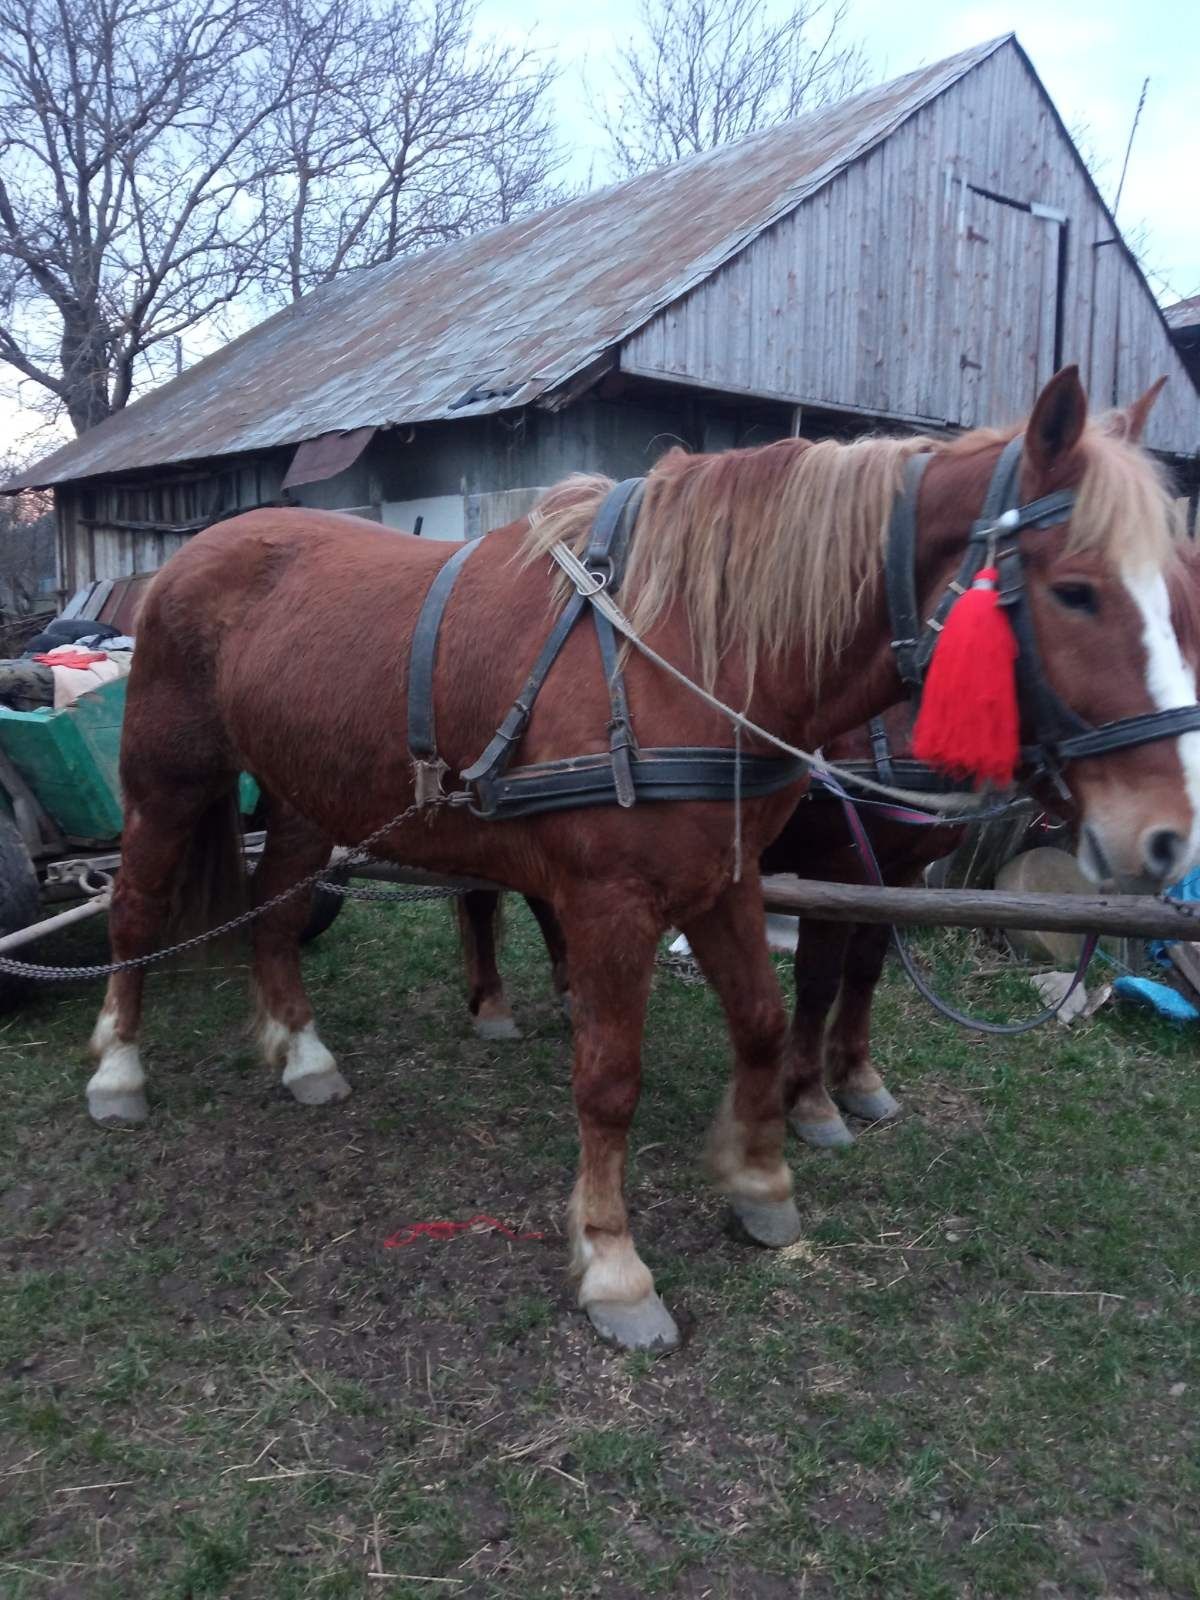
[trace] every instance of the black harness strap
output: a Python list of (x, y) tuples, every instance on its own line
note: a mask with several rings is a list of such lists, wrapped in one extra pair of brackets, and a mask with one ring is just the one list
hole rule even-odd
[[(494, 793), (496, 780), (505, 772), (527, 724), (535, 702), (549, 672), (578, 619), (588, 604), (586, 594), (572, 592), (535, 662), (526, 681), (499, 729), (476, 762), (462, 772), (462, 781), (468, 785), (488, 784)], [(609, 493), (597, 514), (583, 559), (590, 572), (595, 573), (597, 586), (609, 586), (623, 557), (630, 527), (645, 488), (643, 478), (622, 481)], [(636, 799), (629, 762), (633, 741), (622, 682), (616, 668), (617, 652), (611, 625), (606, 634), (600, 629), (601, 615), (594, 611), (601, 653), (611, 692), (610, 746), (620, 805), (632, 805)]]
[[(739, 784), (734, 750), (724, 747), (642, 748), (631, 754), (630, 768), (637, 801), (706, 801), (733, 802), (739, 793), (743, 800), (765, 797), (800, 781), (808, 771), (807, 762), (748, 754), (741, 757)], [(488, 819), (509, 818), (559, 810), (619, 803), (613, 762), (609, 753), (592, 754), (526, 766), (512, 772), (474, 780), (475, 814)]]
[(870, 719), (868, 729), (875, 771), (881, 782), (896, 787), (896, 778), (889, 738), (883, 718), (878, 716)]
[(893, 507), (885, 557), (885, 585), (893, 635), (891, 643), (902, 682), (913, 699), (919, 695), (924, 676), (918, 656), (922, 633), (915, 582), (916, 515), (920, 486), (931, 457), (926, 453), (912, 455), (905, 464), (902, 490)]
[(476, 538), (460, 547), (440, 569), (423, 602), (410, 647), (408, 695), (408, 746), (413, 765), (417, 802), (426, 803), (441, 794), (441, 780), (448, 767), (437, 754), (433, 685), (437, 646), (442, 618), (451, 592), (461, 569), (482, 540)]

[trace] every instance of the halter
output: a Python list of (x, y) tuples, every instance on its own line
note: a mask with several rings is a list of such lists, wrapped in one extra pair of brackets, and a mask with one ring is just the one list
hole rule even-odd
[(1025, 438), (1019, 434), (1004, 447), (992, 477), (979, 519), (974, 522), (960, 568), (924, 624), (920, 623), (915, 578), (917, 496), (930, 458), (928, 453), (910, 456), (890, 521), (885, 569), (886, 591), (893, 634), (892, 645), (899, 674), (913, 701), (918, 701), (937, 638), (954, 603), (989, 561), (999, 569), (999, 604), (1005, 608), (1017, 643), (1016, 676), (1022, 723), (1032, 731), (1034, 743), (1023, 751), (1029, 781), (1046, 775), (1065, 797), (1062, 769), (1069, 761), (1106, 754), (1200, 730), (1200, 703), (1123, 718), (1096, 726), (1083, 719), (1064, 702), (1048, 682), (1041, 663), (1032, 622), (1019, 537), (1024, 530), (1046, 531), (1067, 521), (1078, 499), (1075, 489), (1059, 490), (1021, 505), (1018, 487)]

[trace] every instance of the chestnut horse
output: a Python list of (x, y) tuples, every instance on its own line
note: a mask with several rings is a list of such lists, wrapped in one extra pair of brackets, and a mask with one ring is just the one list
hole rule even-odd
[[(489, 823), (449, 803), (416, 809), (414, 772), (406, 751), (408, 651), (424, 596), (453, 551), (320, 511), (263, 509), (217, 524), (194, 538), (155, 578), (144, 601), (121, 752), (127, 827), (109, 926), (117, 960), (158, 949), (190, 855), (229, 839), (237, 774), (249, 770), (264, 793), (268, 829), (255, 892), (271, 908), (254, 923), (254, 972), (263, 1052), (302, 1103), (339, 1100), (349, 1089), (317, 1032), (301, 978), (298, 939), (308, 897), (273, 898), (324, 863), (334, 842), (355, 843), (382, 829), (375, 853), (439, 872), (481, 876), (550, 902), (562, 927), (570, 960), (580, 1164), (568, 1217), (580, 1302), (602, 1334), (628, 1347), (670, 1346), (678, 1332), (634, 1246), (623, 1194), (628, 1135), (640, 1088), (640, 1042), (656, 947), (667, 926), (680, 926), (728, 1015), (735, 1069), (709, 1141), (710, 1170), (746, 1232), (765, 1245), (786, 1245), (801, 1232), (784, 1147), (781, 1065), (787, 1019), (766, 944), (757, 857), (795, 809), (803, 781), (741, 805), (742, 873), (729, 801), (604, 806)], [(957, 571), (1006, 437), (980, 430), (951, 443), (873, 438), (845, 445), (794, 440), (711, 456), (669, 455), (651, 471), (622, 594), (636, 625), (661, 655), (776, 736), (813, 749), (900, 700), (881, 571), (889, 516), (910, 456), (929, 453), (916, 510), (915, 583), (923, 616)], [(1067, 706), (1096, 724), (1195, 700), (1170, 619), (1166, 580), (1173, 567), (1170, 499), (1148, 456), (1090, 425), (1076, 368), (1066, 368), (1041, 391), (1024, 431), (1021, 499), (1076, 489), (1070, 519), (1020, 536), (1025, 584), (1045, 678)], [(582, 549), (608, 482), (577, 478), (549, 494), (530, 520), (487, 535), (462, 571), (443, 618), (433, 702), (449, 769), (462, 772), (489, 740), (527, 675), (561, 596), (548, 551), (560, 539)], [(1194, 857), (1200, 826), (1200, 733), (1072, 762), (1067, 779), (1085, 823), (1091, 869), (1139, 885), (1173, 876)], [(538, 699), (521, 746), (528, 763), (608, 750), (609, 694), (591, 633), (576, 627)], [(140, 1118), (147, 1112), (138, 1046), (143, 969), (127, 966), (113, 975), (92, 1041), (99, 1064), (87, 1087), (93, 1117)], [(645, 745), (730, 745), (727, 719), (638, 653), (625, 673), (633, 724)]]
[[(794, 963), (795, 1004), (786, 1049), (783, 1103), (793, 1131), (813, 1148), (846, 1147), (854, 1142), (842, 1112), (871, 1122), (895, 1118), (901, 1107), (887, 1089), (870, 1052), (871, 1007), (892, 935), (888, 924), (828, 922), (800, 916)], [(813, 785), (759, 860), (760, 871), (837, 882), (870, 882), (848, 828), (841, 801), (821, 785)], [(467, 979), (468, 1007), (476, 1033), (485, 1039), (504, 1040), (521, 1036), (505, 995), (497, 960), (497, 931), (502, 899), (498, 892), (475, 889), (455, 901)], [(954, 850), (964, 836), (963, 827), (951, 823), (914, 825), (896, 819), (893, 808), (866, 804), (860, 815), (885, 883), (896, 888), (921, 883), (925, 868)], [(565, 942), (550, 905), (531, 897), (528, 901), (550, 955), (553, 989), (570, 1012)], [(830, 740), (823, 753), (837, 763), (865, 762), (872, 752), (867, 728)], [(893, 757), (908, 757), (913, 711), (905, 705), (892, 708), (882, 719)]]
[[(891, 927), (880, 923), (825, 922), (800, 915), (794, 959), (794, 1007), (784, 1067), (784, 1104), (792, 1130), (812, 1148), (843, 1148), (855, 1141), (841, 1113), (871, 1122), (893, 1119), (902, 1109), (884, 1083), (870, 1049), (872, 1006), (891, 940)], [(841, 799), (819, 784), (811, 787), (760, 860), (760, 871), (855, 885), (871, 881), (848, 827)], [(468, 989), (468, 1008), (476, 1033), (487, 1040), (520, 1038), (497, 963), (497, 937), (503, 901), (498, 891), (476, 890), (455, 900)], [(894, 888), (920, 884), (926, 868), (950, 854), (964, 838), (964, 829), (951, 823), (914, 825), (896, 818), (894, 808), (866, 803), (859, 820), (870, 843), (883, 881)], [(1186, 542), (1179, 549), (1187, 579), (1172, 591), (1174, 621), (1190, 668), (1200, 665), (1196, 614), (1200, 598), (1200, 555)], [(551, 907), (545, 901), (527, 899), (550, 956), (552, 987), (569, 1015), (570, 1007), (565, 943)], [(1165, 379), (1158, 382), (1137, 404), (1099, 419), (1099, 426), (1114, 436), (1136, 442)], [(831, 762), (873, 765), (873, 739), (867, 726), (832, 739), (823, 752)], [(904, 702), (879, 718), (890, 756), (909, 758), (914, 708)]]

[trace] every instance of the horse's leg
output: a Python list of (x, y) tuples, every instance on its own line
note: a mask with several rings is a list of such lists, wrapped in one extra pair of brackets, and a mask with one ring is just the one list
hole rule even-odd
[(777, 1248), (796, 1240), (801, 1224), (792, 1196), (792, 1176), (784, 1157), (785, 1124), (782, 1091), (782, 1072), (786, 1024), (784, 1005), (767, 947), (761, 884), (756, 871), (727, 887), (710, 911), (681, 925), (703, 973), (717, 991), (728, 1019), (735, 1057), (733, 1077), (709, 1137), (709, 1164), (717, 1185), (729, 1198), (736, 1217), (755, 1241)]
[(831, 1027), (827, 1055), (829, 1085), (834, 1098), (841, 1107), (853, 1115), (871, 1122), (896, 1117), (901, 1106), (889, 1092), (870, 1058), (870, 1019), (874, 994), (882, 973), (892, 930), (885, 924), (854, 925), (844, 963), (844, 974), (837, 1012)]
[[(126, 798), (121, 860), (109, 913), (109, 931), (112, 960), (119, 961), (150, 954), (160, 947), (169, 918), (173, 890), (198, 824), (215, 797), (208, 787), (178, 783)], [(139, 966), (111, 975), (89, 1046), (98, 1064), (85, 1089), (89, 1113), (97, 1121), (143, 1121), (148, 1114), (144, 1075), (137, 1040), (141, 1017), (145, 969)]]
[[(282, 1083), (300, 1104), (319, 1105), (346, 1098), (351, 1088), (338, 1070), (333, 1057), (317, 1035), (311, 1007), (303, 986), (300, 963), (300, 937), (310, 912), (310, 894), (303, 890), (254, 920), (254, 983), (257, 1006), (256, 1034), (267, 1066), (282, 1069)], [(275, 796), (263, 795), (267, 813), (267, 838), (253, 881), (255, 904), (262, 903), (320, 867), (330, 857), (331, 840)]]
[(548, 901), (527, 895), (526, 902), (540, 929), (551, 963), (551, 972), (553, 988), (567, 1016), (571, 1016), (571, 998), (569, 988), (566, 944), (561, 925), (552, 906)]
[(559, 907), (571, 962), (574, 1027), (573, 1087), (580, 1134), (580, 1166), (568, 1211), (572, 1271), (579, 1279), (578, 1300), (601, 1335), (627, 1348), (672, 1348), (678, 1341), (678, 1328), (655, 1292), (652, 1276), (639, 1257), (632, 1240), (623, 1193), (629, 1131), (640, 1091), (642, 1034), (660, 925), (634, 887), (623, 883), (564, 898)]
[(821, 1149), (847, 1147), (854, 1141), (825, 1085), (826, 1024), (842, 983), (845, 957), (853, 925), (818, 921), (800, 917), (794, 965), (795, 1009), (788, 1042), (784, 1081), (784, 1101), (791, 1129), (808, 1145)]
[(505, 996), (497, 962), (497, 932), (501, 902), (501, 895), (496, 891), (478, 890), (465, 893), (457, 898), (457, 915), (468, 988), (468, 1006), (475, 1032), (483, 1039), (518, 1039), (521, 1035)]

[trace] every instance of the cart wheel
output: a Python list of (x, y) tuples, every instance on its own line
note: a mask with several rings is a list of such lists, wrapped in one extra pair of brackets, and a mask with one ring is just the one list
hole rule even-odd
[[(346, 903), (345, 897), (318, 885), (313, 888), (309, 919), (300, 936), (301, 943), (307, 944), (315, 940), (327, 930), (340, 914)], [(342, 884), (349, 883), (349, 872), (334, 870), (326, 875), (331, 882)]]
[[(15, 824), (4, 811), (0, 810), (0, 935), (16, 931), (38, 920), (41, 902), (37, 877), (30, 857)], [(28, 980), (0, 971), (0, 1012), (11, 1010), (23, 999), (28, 989)]]

